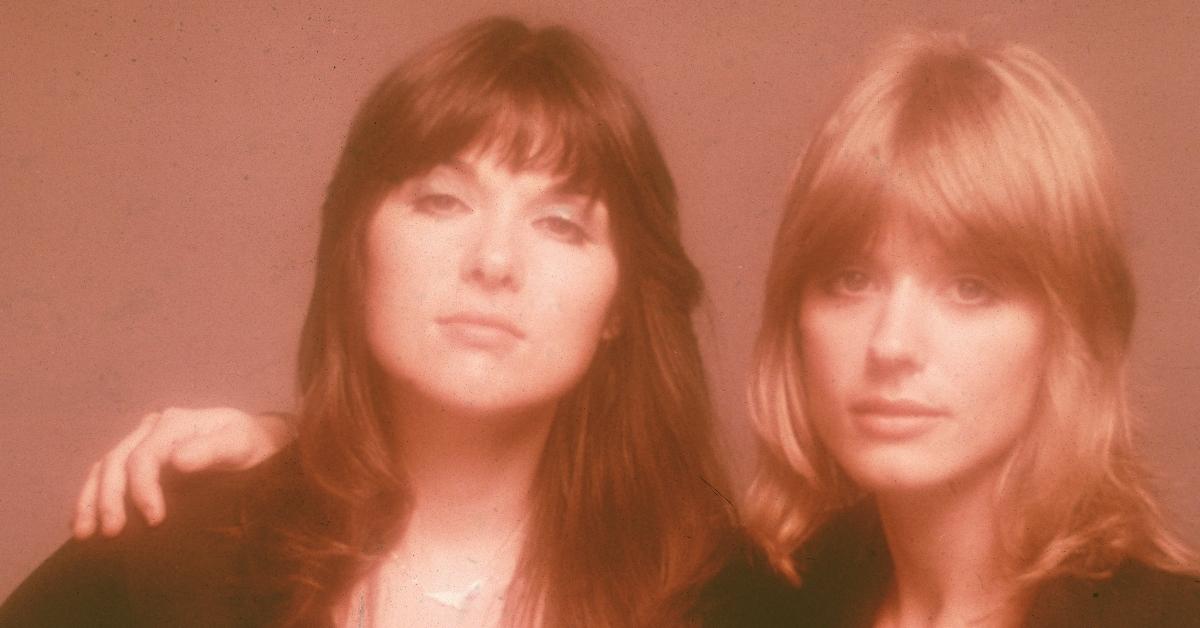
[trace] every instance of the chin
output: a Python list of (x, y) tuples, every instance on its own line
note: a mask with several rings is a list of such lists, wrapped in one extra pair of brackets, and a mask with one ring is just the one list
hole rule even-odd
[(466, 380), (462, 380), (453, 383), (461, 385), (450, 387), (445, 386), (418, 388), (415, 392), (428, 400), (431, 404), (452, 414), (482, 417), (506, 415), (539, 405), (532, 399), (526, 399), (516, 395), (510, 390), (493, 387)]
[(402, 383), (398, 391), (402, 404), (405, 397), (418, 405), (465, 417), (504, 419), (516, 414), (526, 414), (552, 408), (567, 392), (572, 381), (557, 371), (548, 375), (534, 366), (520, 363), (496, 362), (488, 356), (451, 354), (440, 359), (427, 359), (419, 369), (410, 367), (419, 360), (397, 360), (388, 374), (395, 381)]
[(484, 420), (506, 421), (521, 415), (552, 413), (558, 401), (565, 393), (554, 387), (533, 385), (524, 378), (509, 378), (494, 372), (478, 373), (467, 370), (459, 372), (457, 376), (409, 379), (408, 392), (425, 403), (449, 413)]
[(917, 492), (935, 489), (952, 484), (958, 476), (953, 470), (942, 467), (930, 453), (892, 446), (860, 447), (853, 455), (842, 457), (841, 467), (854, 483), (868, 493), (881, 494), (896, 492)]

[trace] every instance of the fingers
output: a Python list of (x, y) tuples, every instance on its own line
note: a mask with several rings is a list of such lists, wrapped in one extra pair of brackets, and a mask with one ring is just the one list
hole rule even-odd
[(140, 425), (103, 458), (99, 465), (99, 471), (96, 508), (99, 514), (100, 531), (107, 536), (114, 536), (122, 530), (126, 522), (125, 499), (127, 485), (126, 464), (129, 455), (154, 428), (159, 418), (157, 412), (144, 417)]
[(161, 486), (161, 475), (160, 470), (164, 456), (169, 456), (169, 448), (165, 448), (151, 435), (130, 453), (126, 465), (126, 470), (129, 498), (150, 525), (158, 525), (165, 515), (164, 499)]
[(75, 538), (81, 540), (88, 538), (94, 534), (97, 526), (97, 506), (100, 466), (100, 462), (92, 464), (76, 503), (72, 525), (72, 533)]
[(136, 506), (150, 525), (157, 525), (165, 516), (165, 505), (161, 477), (162, 468), (170, 462), (177, 447), (194, 439), (206, 429), (215, 429), (222, 424), (206, 411), (175, 408), (168, 408), (162, 412), (152, 429), (128, 455), (126, 471), (130, 501)]
[(240, 470), (253, 466), (251, 459), (253, 452), (244, 432), (221, 431), (194, 437), (176, 447), (171, 455), (170, 464), (182, 473), (190, 473), (202, 470)]
[(163, 466), (168, 464), (185, 473), (208, 469), (240, 470), (249, 468), (266, 459), (288, 443), (294, 436), (287, 418), (278, 414), (253, 416), (232, 408), (213, 408), (197, 410), (169, 408), (159, 413), (147, 415), (135, 430), (124, 438), (90, 470), (77, 500), (71, 533), (83, 540), (98, 530), (109, 536), (119, 533), (126, 526), (126, 496), (152, 526), (160, 522), (166, 517), (165, 502), (161, 483)]

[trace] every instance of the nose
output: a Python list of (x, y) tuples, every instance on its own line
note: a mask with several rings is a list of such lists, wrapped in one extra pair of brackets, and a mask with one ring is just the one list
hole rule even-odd
[(465, 280), (488, 291), (505, 290), (514, 290), (520, 287), (522, 254), (516, 221), (495, 212), (490, 212), (491, 216), (483, 215), (475, 227), (471, 242), (463, 261), (463, 275)]
[(910, 282), (899, 282), (882, 298), (868, 344), (868, 368), (874, 373), (885, 376), (919, 371), (924, 363), (925, 339), (925, 326), (931, 313), (924, 307), (920, 291)]

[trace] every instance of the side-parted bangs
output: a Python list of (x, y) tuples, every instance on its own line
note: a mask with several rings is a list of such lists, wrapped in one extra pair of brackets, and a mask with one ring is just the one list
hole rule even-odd
[[(1050, 301), (1064, 300), (1062, 313), (1101, 354), (1124, 349), (1131, 332), (1134, 306), (1132, 286), (1114, 224), (1116, 190), (1104, 189), (1113, 180), (1112, 159), (1090, 111), (1079, 107), (1080, 97), (1042, 62), (1015, 48), (1008, 63), (957, 50), (963, 44), (951, 39), (898, 67), (894, 63), (873, 74), (826, 124), (803, 164), (788, 205), (796, 210), (786, 238), (794, 245), (787, 266), (799, 280), (868, 251), (886, 224), (905, 224), (934, 241), (946, 255)], [(1106, 320), (1094, 325), (1097, 314)]]

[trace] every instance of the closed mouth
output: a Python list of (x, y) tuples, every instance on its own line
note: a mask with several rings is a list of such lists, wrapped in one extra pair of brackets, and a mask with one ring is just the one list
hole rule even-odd
[(461, 312), (437, 318), (436, 322), (440, 325), (476, 329), (487, 332), (501, 332), (512, 336), (517, 339), (524, 339), (527, 334), (515, 324), (506, 318), (499, 316), (473, 312)]
[(915, 418), (930, 418), (943, 416), (948, 414), (946, 409), (936, 406), (908, 399), (891, 399), (883, 397), (868, 397), (854, 401), (849, 408), (855, 414), (902, 418), (908, 417)]
[(903, 441), (921, 436), (933, 428), (950, 414), (948, 410), (929, 404), (908, 399), (898, 399), (878, 396), (859, 399), (852, 403), (849, 408), (854, 418), (854, 424), (860, 434), (868, 438), (892, 442)]

